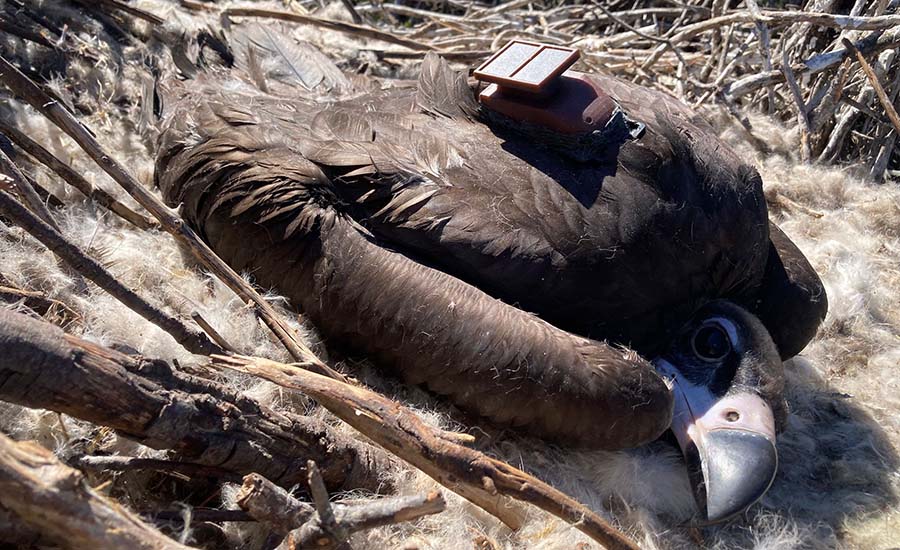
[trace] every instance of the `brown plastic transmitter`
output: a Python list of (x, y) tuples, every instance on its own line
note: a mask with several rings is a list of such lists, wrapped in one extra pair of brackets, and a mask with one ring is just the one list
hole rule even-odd
[(476, 79), (491, 83), (479, 96), (480, 102), (486, 107), (516, 121), (539, 125), (562, 134), (582, 134), (603, 128), (614, 114), (617, 105), (588, 74), (567, 70), (580, 56), (578, 50), (556, 46), (513, 40), (473, 72)]

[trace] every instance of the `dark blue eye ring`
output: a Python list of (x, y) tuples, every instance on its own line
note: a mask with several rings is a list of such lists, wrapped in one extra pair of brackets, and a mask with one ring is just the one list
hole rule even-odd
[(719, 361), (726, 357), (732, 351), (732, 345), (728, 334), (724, 328), (717, 324), (707, 324), (699, 328), (693, 335), (691, 341), (692, 348), (696, 357), (708, 362)]

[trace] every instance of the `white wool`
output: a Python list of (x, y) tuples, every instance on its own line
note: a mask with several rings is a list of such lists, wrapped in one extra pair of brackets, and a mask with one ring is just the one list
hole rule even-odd
[[(694, 531), (685, 525), (695, 510), (678, 450), (662, 442), (628, 452), (584, 452), (553, 447), (536, 440), (503, 434), (492, 440), (488, 452), (538, 476), (593, 508), (650, 549), (710, 549), (885, 548), (896, 545), (900, 524), (898, 449), (900, 442), (900, 210), (900, 189), (895, 185), (875, 185), (858, 178), (851, 169), (802, 165), (796, 160), (797, 134), (762, 117), (750, 116), (755, 131), (774, 150), (767, 156), (754, 148), (738, 125), (720, 112), (709, 113), (725, 140), (761, 170), (773, 218), (807, 255), (825, 282), (831, 308), (818, 336), (802, 354), (787, 364), (790, 413), (787, 430), (779, 439), (781, 467), (773, 487), (761, 503), (732, 525)], [(288, 355), (230, 290), (198, 270), (167, 234), (135, 230), (111, 214), (88, 203), (40, 166), (31, 171), (38, 182), (68, 204), (56, 214), (65, 234), (106, 265), (123, 282), (154, 303), (185, 319), (196, 310), (242, 353), (286, 360)], [(353, 537), (354, 548), (442, 549), (451, 548), (552, 549), (597, 548), (584, 534), (555, 518), (530, 507), (526, 524), (517, 534), (421, 473), (399, 465), (384, 475), (405, 495), (441, 489), (449, 504), (446, 512), (405, 524), (372, 530)], [(165, 334), (93, 286), (88, 296), (75, 295), (70, 277), (60, 270), (54, 257), (27, 235), (0, 223), (0, 272), (16, 287), (38, 290), (72, 308), (79, 316), (66, 329), (106, 345), (126, 346), (147, 355), (192, 364), (199, 363)], [(139, 71), (133, 67), (147, 52), (134, 46), (123, 49), (124, 69), (110, 64), (74, 64), (69, 81), (54, 85), (66, 101), (93, 101), (91, 114), (84, 119), (107, 149), (149, 188), (152, 182), (153, 160), (136, 128), (138, 106), (122, 113), (117, 99), (140, 97)], [(19, 439), (32, 438), (64, 455), (75, 447), (125, 455), (164, 456), (104, 430), (62, 415), (0, 403), (0, 430)], [(3, 106), (23, 129), (93, 182), (134, 207), (134, 203), (72, 143), (30, 110)], [(372, 386), (413, 406), (427, 422), (449, 429), (462, 429), (450, 420), (448, 407), (438, 399), (380, 376), (371, 364), (342, 365)], [(346, 434), (354, 431), (292, 392), (245, 376), (227, 375), (228, 383), (274, 408), (318, 415)], [(338, 57), (356, 58), (361, 45), (384, 48), (384, 44), (354, 40), (335, 32), (300, 25), (292, 32)], [(159, 476), (111, 475), (111, 493), (139, 509), (156, 489)], [(133, 3), (191, 29), (211, 22), (163, 0), (147, 0)], [(224, 533), (232, 547), (258, 547), (264, 535), (247, 524), (230, 524)], [(319, 343), (313, 328), (302, 324), (277, 295), (267, 297), (310, 343)], [(227, 484), (221, 491), (221, 506), (234, 508), (236, 486)], [(326, 13), (335, 19), (347, 16), (337, 2)], [(76, 99), (67, 90), (75, 78), (83, 88)], [(372, 72), (398, 74), (397, 70), (374, 65)], [(335, 498), (376, 498), (353, 493)], [(98, 49), (106, 46), (103, 40), (90, 41)]]

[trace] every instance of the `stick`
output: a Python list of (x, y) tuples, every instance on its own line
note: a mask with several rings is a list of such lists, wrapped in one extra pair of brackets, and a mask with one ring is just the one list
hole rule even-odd
[(384, 11), (395, 14), (410, 17), (417, 17), (425, 19), (434, 19), (459, 23), (468, 23), (472, 21), (467, 17), (449, 14), (430, 10), (420, 9), (394, 3), (383, 3), (378, 6), (373, 6), (361, 9), (367, 11)]
[[(250, 515), (276, 533), (283, 536), (290, 535), (285, 542), (299, 548), (320, 547), (338, 543), (333, 531), (326, 530), (314, 507), (293, 497), (290, 493), (257, 474), (250, 474), (244, 478), (243, 484), (237, 498), (238, 505)], [(339, 530), (348, 535), (362, 530), (409, 521), (425, 516), (442, 512), (447, 505), (439, 492), (432, 492), (427, 495), (406, 496), (381, 499), (377, 501), (358, 504), (333, 504), (334, 520)]]
[[(782, 47), (797, 52), (802, 55), (804, 51), (804, 47), (808, 47), (811, 43), (813, 37), (806, 36), (817, 27), (809, 23), (799, 23), (791, 26), (784, 30), (785, 38)], [(838, 0), (809, 0), (804, 7), (804, 11), (825, 13), (832, 12)], [(860, 14), (851, 12), (850, 15), (858, 16)]]
[(59, 327), (0, 308), (0, 399), (28, 407), (52, 410), (116, 430), (121, 435), (156, 449), (172, 449), (176, 460), (227, 470), (240, 475), (257, 472), (282, 485), (293, 486), (305, 480), (307, 459), (312, 459), (322, 466), (325, 481), (331, 490), (365, 489), (374, 491), (390, 489), (380, 478), (380, 473), (393, 466), (385, 455), (349, 437), (338, 434), (322, 420), (289, 413), (276, 413), (252, 399), (207, 379), (178, 372), (164, 361), (129, 356), (65, 334)]
[(95, 187), (77, 172), (42, 146), (31, 139), (17, 128), (0, 119), (0, 132), (4, 135), (13, 143), (39, 162), (46, 166), (78, 191), (137, 227), (144, 230), (159, 227), (154, 221), (130, 209), (104, 190), (100, 188)]
[(35, 179), (29, 175), (23, 173), (25, 176), (28, 182), (35, 190), (40, 198), (47, 206), (55, 208), (61, 208), (66, 205), (55, 195), (35, 181)]
[(192, 320), (199, 325), (212, 340), (223, 349), (230, 353), (237, 353), (237, 350), (227, 342), (215, 328), (197, 311), (192, 311), (191, 316)]
[[(433, 492), (426, 496), (401, 497), (392, 499), (386, 499), (372, 503), (352, 506), (335, 506), (335, 528), (348, 535), (358, 531), (409, 521), (443, 511), (445, 507), (445, 503), (439, 492)], [(316, 515), (305, 524), (289, 534), (278, 549), (310, 548), (334, 549), (342, 547), (342, 540), (333, 530), (322, 525), (320, 516)]]
[[(314, 502), (319, 524), (317, 531), (327, 534), (328, 540), (320, 539), (315, 541), (315, 545), (319, 547), (334, 547), (348, 540), (350, 534), (346, 527), (338, 524), (323, 480), (317, 466), (314, 461), (308, 461), (307, 466), (309, 490)], [(295, 547), (292, 543), (289, 548)]]
[(881, 114), (876, 112), (867, 106), (850, 97), (844, 96), (840, 98), (840, 102), (844, 103), (857, 110), (881, 124), (890, 125), (891, 121)]
[[(892, 158), (894, 153), (895, 145), (900, 137), (900, 132), (895, 131), (884, 136), (883, 141), (877, 149), (869, 174), (874, 181), (883, 181), (885, 173)], [(890, 87), (893, 91), (891, 95), (892, 102), (896, 102), (898, 94), (900, 94), (900, 71), (898, 71), (890, 85)]]
[(74, 320), (81, 318), (80, 315), (63, 302), (55, 299), (51, 299), (41, 292), (21, 289), (10, 286), (4, 284), (5, 279), (0, 273), (0, 299), (9, 302), (17, 302), (21, 300), (23, 304), (41, 316), (55, 318), (55, 324), (66, 324)]
[[(165, 20), (156, 15), (141, 9), (137, 8), (119, 0), (97, 0), (101, 3), (113, 8), (114, 9), (128, 13), (152, 25), (159, 25), (164, 24)], [(86, 1), (85, 3), (89, 5)]]
[(750, 23), (764, 23), (778, 26), (799, 23), (807, 23), (818, 26), (837, 29), (845, 29), (858, 31), (891, 29), (900, 24), (900, 15), (864, 16), (850, 16), (818, 12), (761, 10), (756, 14), (745, 12), (737, 12), (714, 18), (683, 28), (676, 36), (691, 37), (710, 29), (737, 22)]
[[(895, 48), (900, 44), (900, 27), (890, 31), (882, 32), (874, 32), (859, 40), (853, 42), (857, 49), (865, 54), (879, 53), (884, 50)], [(846, 48), (839, 48), (815, 55), (804, 61), (803, 65), (809, 69), (812, 75), (830, 67), (841, 63), (850, 57), (852, 52)]]
[(429, 51), (435, 49), (428, 45), (394, 35), (394, 34), (354, 24), (313, 16), (283, 11), (249, 7), (233, 7), (224, 9), (222, 13), (227, 16), (261, 17), (311, 25), (351, 35), (365, 37), (403, 46), (418, 51)]
[(229, 357), (215, 356), (214, 366), (226, 367), (258, 376), (283, 386), (303, 392), (381, 446), (424, 472), (443, 485), (486, 510), (514, 529), (522, 524), (521, 512), (511, 506), (510, 498), (532, 504), (570, 523), (596, 541), (610, 549), (637, 549), (636, 545), (594, 512), (566, 495), (524, 472), (475, 450), (460, 445), (442, 436), (441, 431), (428, 426), (405, 407), (367, 389), (349, 385), (306, 371), (299, 370), (270, 360), (238, 356)]
[(0, 170), (9, 177), (11, 178), (15, 188), (28, 205), (30, 209), (37, 217), (56, 231), (60, 231), (60, 227), (53, 218), (48, 209), (26, 177), (6, 154), (1, 148), (0, 150)]
[[(760, 10), (756, 0), (744, 0), (748, 9), (757, 19), (755, 26), (757, 31), (759, 47), (763, 56), (763, 68), (767, 71), (772, 71), (772, 60), (769, 28), (765, 23), (759, 20), (761, 16)], [(769, 115), (773, 115), (775, 111), (775, 96), (773, 87), (771, 85), (767, 87), (768, 106), (767, 107)], [(786, 56), (784, 65), (788, 66)]]
[(205, 477), (219, 479), (223, 481), (236, 482), (241, 481), (241, 476), (229, 470), (202, 464), (159, 459), (121, 456), (103, 456), (81, 455), (67, 460), (71, 465), (82, 470), (90, 470), (100, 472), (109, 470), (118, 471), (150, 470), (179, 473), (191, 477)]
[(14, 35), (24, 40), (27, 40), (50, 49), (55, 50), (59, 49), (54, 44), (45, 37), (31, 29), (25, 28), (5, 20), (0, 19), (0, 31)]
[(890, 99), (882, 86), (876, 73), (866, 60), (862, 53), (855, 47), (855, 45), (845, 38), (841, 41), (847, 49), (854, 53), (883, 107), (897, 134), (900, 135), (900, 118)]
[(204, 0), (205, 1), (187, 0), (180, 0), (179, 4), (183, 7), (194, 11), (215, 12), (219, 10), (220, 8), (214, 4), (208, 3)]
[[(20, 209), (24, 216), (34, 219), (38, 224), (42, 224), (50, 231), (59, 234), (60, 228), (51, 215), (48, 209), (32, 185), (30, 179), (21, 172), (18, 166), (0, 149), (0, 168), (11, 180), (18, 192), (30, 206), (31, 210), (23, 207), (0, 187), (0, 192)], [(87, 285), (80, 273), (69, 264), (61, 262), (60, 266), (63, 271), (72, 278), (73, 284), (76, 290), (83, 293), (87, 293)]]
[[(805, 12), (761, 10), (759, 15), (744, 11), (716, 17), (690, 25), (684, 27), (669, 40), (673, 44), (684, 42), (704, 32), (735, 23), (766, 23), (770, 25), (787, 25), (797, 23), (809, 23), (820, 26), (839, 29), (866, 30), (883, 30), (897, 28), (900, 24), (900, 15), (891, 15), (871, 17), (859, 17), (845, 16), (823, 13), (809, 13)], [(663, 52), (666, 45), (661, 45), (649, 56), (642, 66), (646, 68), (652, 65)]]
[(358, 25), (363, 22), (362, 18), (357, 11), (353, 4), (352, 0), (340, 0), (349, 13), (354, 23)]
[(275, 533), (285, 536), (293, 530), (298, 528), (311, 519), (316, 512), (312, 506), (295, 498), (286, 490), (278, 486), (259, 474), (253, 473), (244, 477), (242, 486), (236, 498), (238, 506), (258, 521), (264, 524)]
[(242, 510), (229, 510), (202, 508), (191, 508), (187, 518), (184, 509), (176, 510), (164, 510), (144, 513), (143, 515), (150, 516), (159, 521), (167, 521), (185, 523), (186, 521), (191, 522), (253, 522), (257, 521)]
[(765, 197), (768, 203), (777, 205), (784, 208), (798, 211), (817, 219), (824, 217), (824, 213), (816, 211), (801, 204), (774, 190), (770, 192), (766, 192)]
[(811, 153), (810, 149), (809, 138), (811, 131), (807, 108), (803, 98), (802, 93), (790, 66), (787, 49), (782, 49), (783, 56), (781, 69), (784, 73), (789, 88), (797, 107), (797, 116), (801, 132), (800, 138), (801, 152), (801, 158), (802, 162), (807, 163), (810, 161)]
[[(440, 52), (440, 56), (449, 61), (468, 62), (475, 61), (489, 57), (493, 52), (490, 50), (474, 50), (470, 51), (444, 51)], [(364, 51), (372, 51), (380, 60), (387, 59), (422, 59), (428, 52), (417, 52), (384, 50), (367, 50)]]
[[(350, 533), (362, 530), (403, 522), (411, 521), (427, 515), (432, 515), (444, 511), (446, 504), (440, 492), (434, 491), (426, 495), (422, 495), (388, 498), (364, 504), (354, 505), (335, 505), (336, 521)], [(317, 536), (313, 525), (300, 528), (300, 533), (295, 533), (292, 537), (294, 541), (304, 544), (304, 540), (314, 540)], [(303, 531), (313, 531), (309, 535)]]
[(105, 171), (130, 195), (159, 221), (162, 228), (172, 235), (194, 255), (198, 261), (221, 280), (245, 302), (254, 306), (259, 316), (297, 361), (311, 363), (318, 370), (340, 380), (347, 380), (343, 376), (324, 364), (297, 336), (294, 332), (267, 302), (241, 277), (214, 253), (184, 221), (138, 182), (116, 161), (106, 153), (91, 133), (57, 102), (53, 100), (39, 87), (0, 55), (0, 80), (8, 87), (65, 132)]
[(203, 355), (221, 353), (223, 349), (210, 340), (205, 334), (188, 327), (179, 320), (169, 315), (143, 298), (120, 282), (100, 264), (20, 204), (10, 195), (4, 191), (0, 191), (0, 211), (35, 238), (80, 274), (92, 281), (131, 310), (169, 334), (177, 342), (190, 352)]
[(28, 527), (18, 515), (0, 505), (0, 540), (14, 548), (32, 548), (49, 546), (54, 543), (44, 535), (37, 531)]
[(136, 550), (188, 550), (191, 548), (167, 538), (130, 511), (91, 489), (81, 473), (63, 464), (48, 450), (32, 442), (17, 443), (0, 433), (0, 504), (12, 511), (29, 527), (54, 540), (65, 548), (77, 549), (92, 548), (126, 548)]
[[(820, 161), (831, 161), (840, 158), (847, 137), (853, 133), (853, 129), (861, 112), (849, 105), (839, 110), (835, 123), (819, 156)], [(863, 74), (863, 80), (854, 100), (857, 104), (866, 105), (874, 99), (875, 93), (874, 89)], [(892, 65), (897, 57), (897, 50), (886, 50), (880, 54), (878, 59), (879, 63), (876, 74), (888, 70)], [(855, 152), (854, 157), (858, 157), (859, 153)], [(844, 51), (850, 52), (846, 48)]]
[[(784, 82), (784, 75), (779, 68), (769, 72), (761, 72), (744, 77), (729, 84), (726, 90), (727, 95), (733, 99), (749, 94), (770, 84)], [(811, 57), (801, 64), (799, 70), (795, 70), (797, 76), (816, 74), (840, 63), (853, 53), (845, 48)], [(855, 44), (857, 49), (865, 53), (873, 53), (900, 46), (900, 27), (891, 31), (882, 33), (873, 33)]]

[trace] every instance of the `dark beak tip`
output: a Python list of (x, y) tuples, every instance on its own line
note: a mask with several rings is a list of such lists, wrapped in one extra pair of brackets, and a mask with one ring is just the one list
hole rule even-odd
[(705, 517), (704, 524), (712, 524), (726, 521), (741, 513), (761, 499), (773, 482), (777, 471), (778, 459), (774, 442), (764, 435), (742, 430), (721, 429), (708, 433), (703, 472), (705, 491), (705, 506), (701, 505)]

